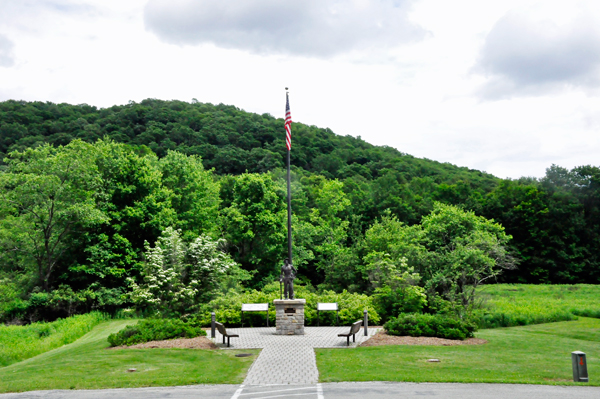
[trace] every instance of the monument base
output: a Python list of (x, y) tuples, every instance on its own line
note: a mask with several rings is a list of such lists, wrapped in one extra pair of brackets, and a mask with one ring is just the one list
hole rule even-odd
[(306, 303), (306, 299), (294, 299), (292, 300), (274, 300), (274, 304), (276, 309), (276, 335), (304, 335), (304, 308)]

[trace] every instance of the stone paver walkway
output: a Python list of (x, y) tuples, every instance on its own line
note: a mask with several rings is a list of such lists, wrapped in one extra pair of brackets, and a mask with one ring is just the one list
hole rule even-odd
[[(300, 336), (289, 336), (275, 335), (275, 327), (251, 328), (228, 328), (227, 333), (239, 334), (240, 338), (231, 338), (231, 349), (245, 349), (262, 348), (261, 352), (251, 367), (243, 385), (296, 384), (316, 384), (318, 380), (318, 372), (315, 355), (314, 348), (346, 348), (346, 337), (338, 337), (338, 333), (348, 333), (350, 329), (349, 325), (343, 327), (305, 327), (305, 334)], [(350, 340), (350, 348), (355, 347), (375, 334), (379, 329), (369, 328), (368, 332), (369, 336), (365, 337), (362, 327), (354, 343)], [(228, 349), (221, 344), (222, 337), (217, 330), (215, 341), (221, 348)]]

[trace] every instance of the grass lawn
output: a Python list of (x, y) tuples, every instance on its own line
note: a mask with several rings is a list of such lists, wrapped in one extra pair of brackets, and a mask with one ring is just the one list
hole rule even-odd
[(60, 319), (49, 323), (35, 323), (24, 326), (5, 326), (0, 324), (0, 367), (6, 366), (35, 356), (73, 342), (87, 333), (95, 326), (108, 319), (108, 316), (99, 312), (92, 312), (87, 314), (79, 315), (64, 319)]
[[(73, 343), (6, 367), (0, 368), (0, 392), (14, 392), (34, 390), (63, 389), (87, 389), (205, 384), (241, 383), (249, 367), (256, 357), (258, 350), (244, 350), (245, 353), (254, 353), (254, 356), (238, 358), (233, 356), (240, 351), (222, 351), (179, 349), (108, 349), (107, 336), (122, 329), (128, 324), (132, 324), (132, 320), (115, 320), (100, 324), (87, 334)], [(126, 372), (131, 368), (137, 368), (136, 372)]]
[[(586, 352), (591, 385), (600, 386), (600, 320), (580, 316), (579, 320), (527, 326), (482, 330), (475, 337), (488, 340), (489, 344), (468, 346), (383, 346), (359, 348), (352, 350), (316, 349), (317, 362), (322, 382), (355, 381), (388, 381), (488, 383), (572, 384), (571, 351), (580, 350)], [(440, 363), (426, 362), (432, 358), (439, 359)]]
[(482, 286), (478, 290), (479, 297), (482, 301), (483, 307), (478, 313), (483, 316), (479, 326), (483, 328), (503, 327), (573, 320), (575, 315), (600, 318), (600, 285), (588, 285), (584, 284), (572, 285), (536, 285), (514, 284), (491, 284)]

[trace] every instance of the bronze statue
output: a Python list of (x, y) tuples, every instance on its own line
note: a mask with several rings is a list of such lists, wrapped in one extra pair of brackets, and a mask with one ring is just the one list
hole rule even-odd
[(282, 267), (281, 268), (280, 282), (283, 282), (284, 290), (284, 299), (294, 299), (293, 281), (296, 277), (297, 271), (289, 261), (289, 259), (285, 259)]

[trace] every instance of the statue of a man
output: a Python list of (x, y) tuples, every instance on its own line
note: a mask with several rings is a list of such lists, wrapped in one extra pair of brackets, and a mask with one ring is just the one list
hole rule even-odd
[(281, 268), (280, 282), (283, 282), (284, 288), (284, 299), (294, 299), (293, 279), (294, 281), (297, 271), (289, 261), (289, 259), (285, 259), (282, 267)]

